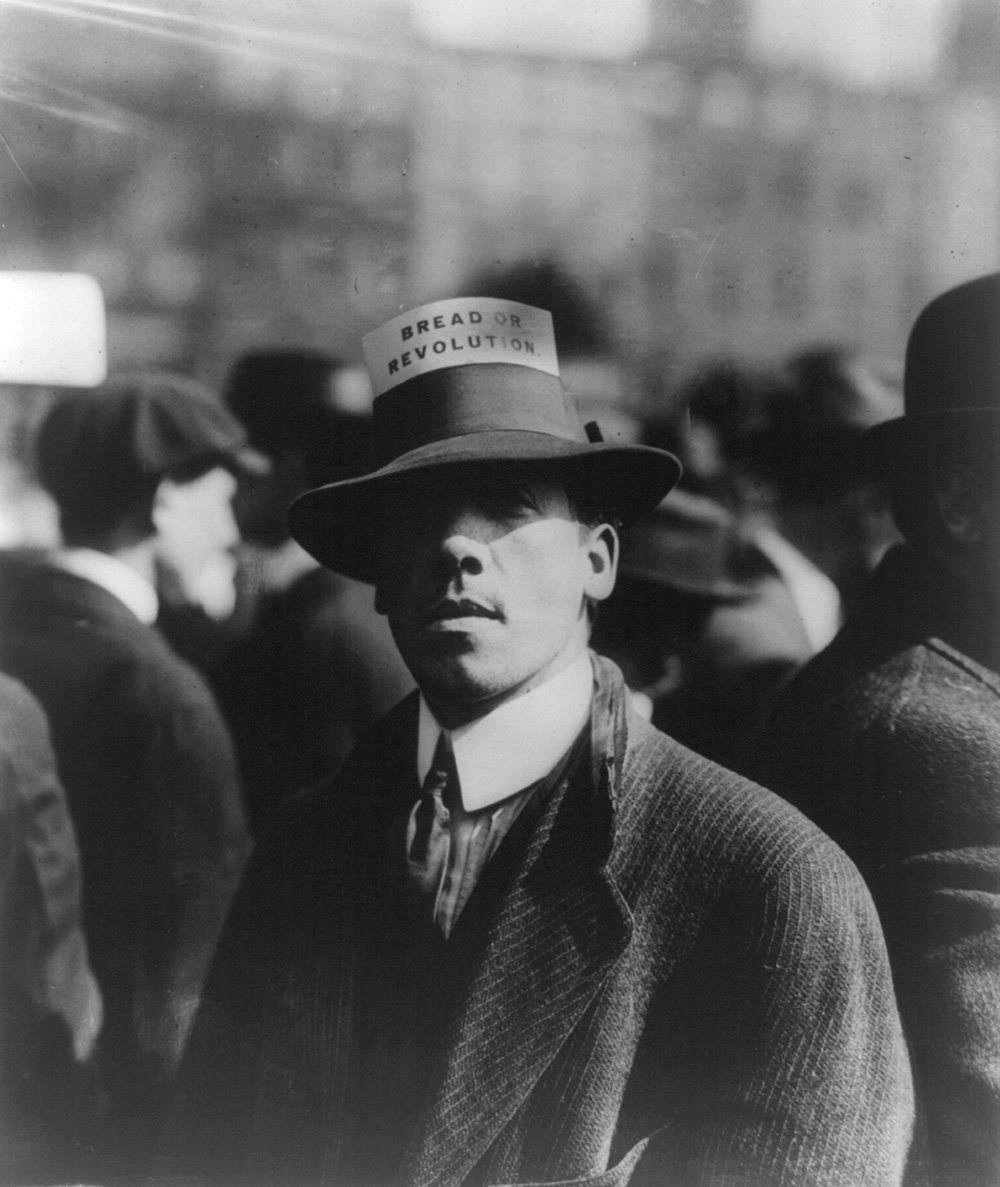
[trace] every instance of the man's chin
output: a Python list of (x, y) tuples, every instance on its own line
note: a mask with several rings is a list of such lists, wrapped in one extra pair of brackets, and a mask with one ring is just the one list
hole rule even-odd
[(414, 675), (429, 704), (437, 714), (464, 720), (471, 720), (487, 712), (517, 688), (517, 683), (504, 678), (503, 674), (478, 665), (461, 662), (463, 657), (455, 657), (451, 663), (431, 665)]

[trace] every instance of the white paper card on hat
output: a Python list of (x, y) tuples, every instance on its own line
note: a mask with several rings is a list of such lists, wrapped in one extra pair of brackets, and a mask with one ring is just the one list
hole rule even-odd
[(93, 277), (83, 273), (24, 271), (1, 271), (0, 276), (0, 383), (84, 387), (97, 386), (107, 377), (107, 344), (105, 307), (101, 288)]
[(442, 368), (475, 364), (514, 363), (559, 376), (552, 317), (547, 311), (513, 301), (474, 297), (449, 299), (420, 306), (389, 321), (364, 337), (362, 346), (376, 397), (409, 379)]

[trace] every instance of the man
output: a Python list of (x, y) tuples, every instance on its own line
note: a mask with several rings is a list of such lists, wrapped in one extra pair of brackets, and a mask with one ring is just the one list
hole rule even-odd
[(131, 1152), (149, 1140), (142, 1126), (156, 1113), (181, 1053), (212, 949), (249, 847), (231, 743), (213, 699), (201, 678), (171, 652), (155, 629), (158, 582), (216, 606), (232, 579), (236, 530), (230, 503), (236, 482), (233, 470), (259, 461), (246, 451), (243, 431), (206, 390), (181, 376), (154, 374), (128, 377), (59, 397), (41, 425), (37, 443), (38, 476), (58, 505), (64, 547), (45, 561), (27, 568), (6, 592), (0, 664), (33, 691), (47, 713), (83, 861), (84, 925), (94, 972), (104, 998), (105, 1020), (98, 1055), (110, 1103), (106, 1155), (128, 1167)]
[(660, 450), (588, 440), (560, 386), (550, 319), (541, 309), (472, 297), (432, 304), (395, 319), (365, 340), (375, 390), (376, 470), (302, 495), (289, 513), (293, 535), (323, 563), (369, 583), (421, 692), (403, 701), (362, 741), (333, 783), (293, 801), (258, 846), (221, 941), (182, 1076), (182, 1096), (160, 1173), (213, 1183), (384, 1184), (593, 1183), (883, 1184), (899, 1182), (910, 1133), (909, 1075), (874, 911), (855, 870), (826, 838), (775, 797), (682, 748), (634, 715), (618, 669), (587, 651), (590, 615), (615, 585), (616, 517), (627, 522), (658, 503), (679, 474), (675, 458)]
[(986, 1187), (1000, 1181), (1000, 644), (1000, 483), (997, 466), (1000, 420), (1000, 275), (994, 274), (957, 287), (934, 300), (917, 319), (909, 339), (905, 370), (905, 414), (872, 430), (872, 442), (890, 479), (895, 520), (906, 541), (886, 555), (841, 634), (790, 684), (757, 748), (754, 777), (785, 795), (821, 825), (855, 860), (873, 892), (887, 940), (900, 1009), (914, 1060), (917, 1095), (926, 1128), (931, 1180), (942, 1187)]
[(594, 632), (594, 648), (617, 662), (632, 692), (648, 705), (646, 716), (658, 729), (723, 766), (739, 771), (746, 743), (778, 689), (813, 652), (802, 621), (786, 584), (736, 516), (715, 500), (676, 488), (651, 514), (623, 533), (616, 594), (603, 608)]
[(247, 429), (251, 444), (270, 459), (270, 472), (244, 487), (236, 505), (244, 540), (242, 602), (212, 679), (233, 734), (241, 764), (251, 828), (260, 833), (284, 798), (337, 770), (363, 731), (412, 689), (413, 683), (396, 650), (384, 618), (375, 613), (369, 586), (324, 568), (289, 536), (285, 515), (291, 500), (312, 487), (360, 472), (365, 463), (370, 435), (370, 414), (346, 409), (371, 398), (366, 375), (321, 353), (294, 349), (252, 352), (239, 358), (222, 393), (225, 403)]

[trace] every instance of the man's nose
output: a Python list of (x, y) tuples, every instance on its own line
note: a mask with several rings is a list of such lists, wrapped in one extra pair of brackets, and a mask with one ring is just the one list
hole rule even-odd
[(439, 561), (450, 572), (460, 572), (467, 575), (479, 575), (487, 567), (489, 555), (489, 537), (488, 526), (481, 517), (467, 512), (445, 516), (438, 523)]

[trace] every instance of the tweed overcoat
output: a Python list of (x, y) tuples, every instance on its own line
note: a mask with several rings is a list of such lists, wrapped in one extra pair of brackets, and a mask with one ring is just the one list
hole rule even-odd
[(899, 1183), (913, 1121), (911, 1084), (884, 949), (871, 901), (855, 869), (832, 843), (780, 799), (683, 748), (633, 714), (617, 667), (594, 657), (598, 681), (586, 756), (543, 806), (505, 882), (489, 884), (492, 861), (447, 943), (457, 943), (477, 895), (495, 894), (495, 907), (473, 945), (461, 993), (428, 1072), (422, 1107), (397, 1173), (372, 1179), (356, 1159), (368, 1118), (359, 1114), (368, 1057), (393, 987), (385, 983), (385, 934), (374, 908), (387, 868), (386, 825), (417, 792), (414, 765), (417, 701), (411, 696), (382, 720), (334, 781), (293, 801), (255, 851), (223, 936), (181, 1074), (182, 1096), (158, 1171), (165, 1178), (220, 1184), (456, 1187), (460, 1184), (739, 1184), (744, 1187)]
[(1000, 678), (996, 670), (996, 618), (973, 604), (970, 591), (947, 572), (903, 546), (887, 554), (840, 636), (792, 681), (758, 744), (752, 774), (799, 806), (847, 851), (868, 881), (884, 927), (903, 1022), (913, 1053), (919, 1112), (927, 1131), (931, 1180), (943, 1187), (995, 1187), (1000, 1181)]
[(79, 844), (83, 879), (83, 920), (92, 966), (104, 999), (105, 1016), (99, 1056), (114, 1110), (141, 1115), (153, 1096), (162, 1096), (164, 1076), (176, 1065), (211, 955), (249, 849), (233, 750), (221, 716), (202, 678), (173, 654), (154, 628), (142, 624), (117, 598), (95, 584), (42, 562), (8, 575), (0, 643), (0, 665), (23, 682), (40, 701), (50, 722), (53, 745)]

